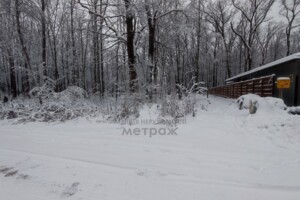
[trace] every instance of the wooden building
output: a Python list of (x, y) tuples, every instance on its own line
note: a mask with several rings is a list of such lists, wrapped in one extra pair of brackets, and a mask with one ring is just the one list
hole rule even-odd
[[(282, 97), (286, 105), (291, 106), (300, 106), (300, 79), (299, 81), (300, 73), (300, 52), (259, 67), (244, 73), (242, 73), (226, 80), (226, 84), (225, 93), (231, 85), (233, 86), (230, 90), (234, 97), (247, 93), (254, 93), (259, 95), (264, 96)], [(290, 85), (289, 89), (282, 89), (281, 91), (277, 87), (277, 79), (281, 77), (290, 77)], [(252, 83), (252, 89), (249, 90), (249, 87), (246, 86)], [(269, 78), (269, 82), (266, 82), (266, 77)], [(241, 83), (239, 87), (233, 85), (239, 85), (236, 83)], [(215, 93), (214, 89), (212, 89), (211, 93)], [(263, 83), (264, 84), (268, 85), (268, 87), (264, 87)], [(247, 83), (245, 87), (242, 83)], [(219, 86), (217, 90), (221, 90)], [(263, 91), (269, 91), (268, 93)], [(235, 94), (236, 91), (239, 94)], [(227, 94), (222, 96), (228, 96)], [(270, 80), (271, 76), (272, 80)]]

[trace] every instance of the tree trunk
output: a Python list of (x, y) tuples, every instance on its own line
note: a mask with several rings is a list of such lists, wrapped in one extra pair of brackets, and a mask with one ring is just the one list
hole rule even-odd
[(15, 11), (17, 30), (18, 35), (22, 51), (22, 54), (25, 62), (24, 63), (25, 68), (24, 77), (24, 82), (23, 84), (24, 88), (24, 92), (27, 93), (30, 89), (30, 87), (28, 73), (30, 66), (30, 58), (26, 47), (21, 29), (20, 16), (21, 12), (20, 14), (19, 6), (20, 4), (19, 0), (15, 0)]
[(134, 15), (132, 11), (131, 12), (132, 7), (131, 0), (124, 0), (125, 4), (126, 12), (126, 20), (127, 44), (127, 52), (129, 69), (130, 83), (130, 89), (131, 93), (133, 93), (137, 92), (138, 88), (137, 73), (136, 74), (135, 63), (135, 58), (134, 39), (135, 35), (134, 24)]
[(154, 90), (153, 84), (158, 84), (153, 81), (156, 80), (157, 80), (157, 69), (155, 69), (154, 60), (156, 59), (154, 58), (155, 52), (155, 37), (156, 21), (154, 18), (153, 14), (151, 13), (150, 6), (148, 1), (145, 1), (145, 6), (147, 18), (149, 32), (148, 33), (148, 53), (147, 72), (146, 76), (148, 87), (148, 92), (147, 90), (150, 100), (154, 99), (153, 98), (153, 88)]
[(57, 82), (59, 81), (58, 63), (57, 54), (57, 46), (56, 37), (57, 36), (53, 35), (53, 49), (54, 53), (53, 51), (54, 55), (53, 54), (54, 60), (53, 59), (54, 64), (54, 78), (56, 82), (55, 88), (56, 92), (60, 92), (61, 90), (61, 83)]
[(80, 78), (79, 70), (79, 66), (77, 62), (77, 54), (75, 40), (74, 23), (74, 17), (75, 1), (73, 0), (71, 0), (71, 32), (71, 36), (72, 54), (72, 68), (74, 68), (70, 71), (72, 71), (71, 75), (72, 79), (72, 84), (75, 85), (79, 86)]
[(251, 50), (248, 49), (247, 52), (247, 71), (248, 71), (252, 70), (252, 66), (253, 62)]
[(290, 54), (290, 49), (291, 43), (290, 39), (291, 29), (289, 28), (288, 27), (286, 31), (287, 43), (287, 51), (286, 56), (289, 56)]
[(8, 51), (8, 59), (9, 63), (10, 79), (10, 91), (13, 98), (17, 97), (17, 86), (16, 82), (15, 67), (15, 63), (11, 49), (9, 50)]
[(24, 40), (23, 35), (21, 30), (20, 17), (20, 13), (21, 15), (19, 8), (19, 0), (15, 0), (16, 17), (16, 19), (17, 31), (20, 42), (22, 49), (22, 51), (26, 65), (26, 66), (30, 67), (30, 58), (28, 53), (27, 50)]
[(197, 11), (198, 13), (197, 26), (196, 31), (197, 29), (196, 44), (196, 53), (195, 64), (196, 68), (195, 77), (196, 80), (195, 80), (198, 84), (200, 81), (199, 73), (200, 71), (200, 50), (201, 34), (201, 29), (202, 25), (201, 16), (201, 4), (199, 0), (198, 5)]
[[(98, 74), (99, 66), (99, 43), (98, 26), (97, 19), (98, 19), (97, 15), (93, 15), (93, 55), (94, 73), (94, 92), (100, 91), (99, 90), (99, 72)], [(93, 8), (95, 13), (99, 13), (98, 12), (97, 6), (98, 0), (94, 0), (94, 8)]]
[[(103, 37), (103, 24), (104, 22), (102, 18), (101, 17), (100, 24), (100, 28), (99, 33), (100, 31), (100, 58), (99, 63), (100, 61), (100, 67), (99, 71), (100, 73), (99, 77), (100, 81), (99, 80), (100, 88), (100, 94), (103, 98), (105, 90), (104, 75), (104, 60), (103, 55), (104, 57), (103, 48), (103, 42), (104, 44)], [(102, 0), (100, 0), (100, 14), (103, 15)]]
[[(43, 74), (45, 77), (46, 79), (47, 75), (47, 49), (46, 32), (46, 5), (45, 0), (41, 0), (42, 14), (42, 22), (41, 20), (42, 28), (42, 62), (43, 70)], [(42, 82), (43, 84), (43, 79)]]
[[(15, 61), (13, 53), (13, 42), (12, 42), (7, 46), (6, 50), (7, 56), (9, 67), (10, 83), (7, 84), (10, 85), (9, 89), (10, 93), (12, 96), (14, 98), (18, 96), (18, 92), (16, 74)], [(11, 7), (10, 5), (7, 9), (7, 13), (9, 14), (8, 22), (12, 24), (14, 24), (14, 22), (12, 18), (11, 17)], [(12, 26), (8, 28), (8, 32), (12, 37), (13, 35), (13, 33)], [(12, 41), (14, 40), (10, 37), (10, 38)], [(9, 3), (11, 3), (10, 1)]]
[(225, 49), (226, 63), (227, 77), (228, 78), (232, 77), (231, 76), (231, 72), (230, 59), (230, 55), (226, 42), (224, 38)]

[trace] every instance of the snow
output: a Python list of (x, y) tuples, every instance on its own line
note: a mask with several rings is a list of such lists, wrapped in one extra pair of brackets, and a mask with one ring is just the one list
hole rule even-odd
[(295, 114), (300, 115), (300, 107), (299, 106), (297, 107), (291, 107), (288, 109), (290, 114)]
[(281, 77), (277, 78), (277, 81), (288, 80), (290, 80), (290, 77)]
[(285, 105), (283, 100), (279, 98), (269, 97), (261, 97), (257, 95), (253, 94), (246, 94), (248, 95), (243, 95), (237, 99), (237, 103), (239, 107), (241, 102), (242, 104), (242, 109), (249, 109), (249, 107), (250, 101), (255, 102), (257, 102), (258, 112), (259, 113), (267, 114), (270, 113), (274, 113), (278, 115), (279, 113), (286, 114), (287, 106)]
[[(133, 125), (125, 123), (121, 124), (105, 123), (96, 118), (79, 118), (63, 123), (44, 123), (38, 122), (14, 125), (6, 120), (0, 122), (0, 198), (7, 200), (31, 200), (35, 199), (42, 200), (68, 199), (73, 200), (92, 200), (97, 199), (110, 200), (123, 199), (149, 200), (158, 199), (187, 200), (191, 199), (228, 200), (252, 199), (264, 200), (268, 199), (277, 200), (298, 200), (300, 196), (300, 133), (299, 116), (289, 115), (286, 111), (273, 106), (262, 109), (266, 111), (271, 109), (273, 112), (260, 112), (260, 107), (257, 114), (251, 116), (247, 110), (239, 110), (235, 101), (211, 96), (205, 109), (201, 109), (200, 103), (196, 117), (189, 116), (175, 127), (161, 124), (151, 124), (141, 123), (151, 119), (155, 120), (159, 115), (156, 105), (145, 105), (141, 111), (139, 121)], [(176, 128), (177, 135), (126, 135), (122, 135), (123, 128), (139, 128), (148, 126), (154, 128)], [(203, 95), (199, 101), (208, 102)], [(272, 99), (270, 105), (274, 105)], [(16, 174), (6, 175), (12, 172)]]
[(272, 67), (276, 66), (277, 65), (285, 63), (293, 60), (300, 59), (300, 53), (295, 53), (295, 54), (288, 56), (273, 62), (267, 64), (256, 68), (252, 70), (242, 73), (236, 76), (230, 78), (226, 80), (226, 82), (231, 81), (237, 78), (245, 76), (253, 73), (256, 72)]

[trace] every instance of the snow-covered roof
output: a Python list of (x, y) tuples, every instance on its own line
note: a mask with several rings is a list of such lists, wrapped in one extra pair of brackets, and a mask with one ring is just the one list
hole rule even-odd
[(281, 77), (277, 78), (277, 81), (282, 80), (290, 80), (290, 77)]
[(300, 53), (296, 53), (296, 54), (291, 55), (275, 61), (262, 66), (258, 67), (254, 69), (240, 74), (236, 76), (232, 77), (228, 79), (226, 79), (226, 82), (231, 81), (237, 78), (245, 76), (253, 73), (256, 72), (269, 68), (270, 68), (277, 65), (288, 62), (293, 60), (300, 59)]

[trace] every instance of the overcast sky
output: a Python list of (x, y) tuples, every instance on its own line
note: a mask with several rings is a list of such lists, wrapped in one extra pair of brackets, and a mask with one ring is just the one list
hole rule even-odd
[(280, 7), (280, 2), (276, 1), (275, 3), (276, 4), (272, 6), (271, 11), (269, 15), (269, 17), (271, 17), (277, 21), (281, 21), (285, 19), (281, 16), (280, 16), (279, 12), (281, 8)]

